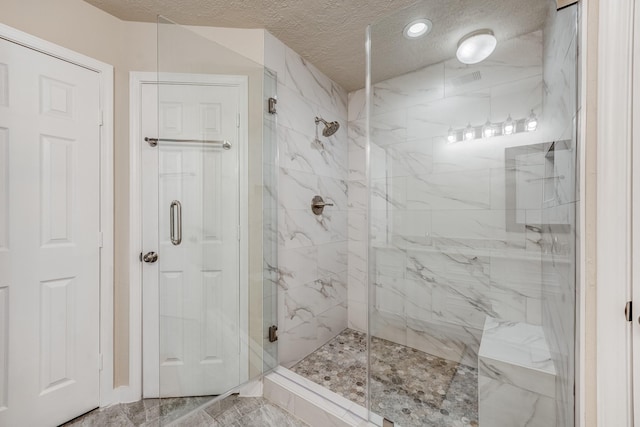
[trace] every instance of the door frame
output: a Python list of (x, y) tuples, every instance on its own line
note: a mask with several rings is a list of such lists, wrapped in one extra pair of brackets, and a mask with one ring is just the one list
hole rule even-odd
[(113, 66), (0, 23), (0, 38), (5, 40), (97, 73), (100, 87), (100, 106), (102, 118), (100, 137), (100, 229), (102, 235), (102, 243), (100, 251), (100, 325), (99, 335), (100, 355), (99, 378), (99, 406), (107, 406), (117, 401), (113, 385), (113, 321), (114, 307), (113, 303), (114, 277), (114, 219), (113, 160), (114, 103), (113, 99), (114, 87), (114, 71)]
[[(141, 150), (143, 142), (140, 123), (140, 111), (142, 104), (142, 85), (156, 85), (160, 83), (192, 83), (210, 85), (232, 83), (240, 88), (239, 113), (240, 118), (239, 137), (239, 162), (240, 238), (239, 282), (240, 316), (239, 332), (249, 334), (248, 315), (244, 317), (243, 313), (248, 313), (248, 279), (248, 204), (242, 202), (248, 199), (249, 190), (248, 181), (248, 77), (239, 75), (218, 75), (175, 73), (162, 73), (163, 80), (159, 82), (157, 72), (139, 72), (133, 71), (129, 73), (130, 91), (130, 206), (130, 229), (129, 252), (130, 257), (129, 300), (129, 387), (121, 387), (120, 398), (121, 402), (134, 402), (142, 397), (142, 375), (143, 371), (142, 346), (142, 264), (139, 259), (139, 254), (144, 250), (141, 246), (142, 239), (141, 194), (142, 175), (141, 160)], [(248, 342), (243, 342), (241, 335), (240, 348), (240, 377), (248, 379)]]
[[(597, 425), (628, 427), (633, 426), (633, 361), (632, 334), (640, 338), (638, 319), (640, 300), (634, 301), (632, 322), (625, 321), (625, 303), (632, 300), (633, 281), (638, 286), (638, 268), (632, 265), (638, 254), (633, 252), (640, 242), (637, 229), (640, 210), (638, 186), (634, 185), (632, 157), (638, 159), (638, 150), (633, 150), (633, 140), (638, 143), (638, 135), (633, 133), (633, 125), (639, 126), (637, 109), (633, 110), (634, 28), (634, 0), (598, 1), (598, 6), (597, 103), (596, 191), (597, 195), (596, 214), (596, 312), (587, 314), (596, 316), (596, 377)], [(639, 105), (637, 87), (635, 105)], [(636, 54), (636, 66), (639, 59)]]

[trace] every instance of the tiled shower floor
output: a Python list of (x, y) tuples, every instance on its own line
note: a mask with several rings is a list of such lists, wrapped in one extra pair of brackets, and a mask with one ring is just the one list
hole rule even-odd
[[(477, 386), (478, 382), (476, 369), (431, 355), (399, 344), (373, 337), (371, 362), (372, 380), (372, 410), (403, 427), (429, 426), (448, 427), (478, 426)], [(293, 371), (361, 405), (366, 407), (366, 335), (347, 328), (339, 335), (295, 365)]]

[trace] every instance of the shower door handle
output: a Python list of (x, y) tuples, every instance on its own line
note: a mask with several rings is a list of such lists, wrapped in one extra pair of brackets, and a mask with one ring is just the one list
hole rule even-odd
[(173, 200), (170, 205), (170, 235), (171, 243), (176, 246), (181, 244), (182, 238), (182, 211), (181, 204), (178, 200)]

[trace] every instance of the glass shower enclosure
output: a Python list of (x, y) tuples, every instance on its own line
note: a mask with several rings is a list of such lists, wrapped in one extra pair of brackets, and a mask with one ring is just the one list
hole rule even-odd
[(181, 415), (172, 410), (178, 404), (194, 409), (231, 392), (261, 375), (277, 356), (275, 347), (267, 339), (267, 327), (274, 323), (274, 282), (268, 279), (268, 266), (277, 264), (277, 254), (272, 245), (275, 219), (269, 201), (273, 193), (275, 150), (274, 127), (264, 113), (267, 99), (275, 96), (274, 76), (261, 65), (163, 17), (158, 17), (158, 69), (154, 116), (155, 134), (146, 138), (144, 167), (143, 210), (145, 247), (156, 247), (143, 277), (144, 309), (144, 398), (161, 398), (162, 423), (170, 423)]
[[(574, 426), (576, 216), (578, 191), (576, 187), (577, 37), (577, 5), (557, 11), (555, 1), (526, 2), (527, 14), (512, 10), (489, 10), (471, 5), (463, 14), (449, 13), (447, 23), (435, 19), (430, 35), (413, 40), (403, 37), (400, 24), (439, 13), (433, 3), (424, 1), (386, 17), (368, 28), (368, 146), (369, 222), (368, 243), (369, 407), (372, 421), (380, 423), (382, 417), (399, 425), (562, 426)], [(497, 48), (486, 60), (470, 66), (455, 58), (456, 43), (468, 33), (489, 28), (497, 38)]]

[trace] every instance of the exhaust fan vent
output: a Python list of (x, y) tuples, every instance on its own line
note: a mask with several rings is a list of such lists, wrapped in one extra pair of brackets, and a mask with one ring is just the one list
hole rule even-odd
[(468, 84), (475, 81), (481, 80), (482, 77), (480, 71), (475, 71), (449, 80), (450, 85), (456, 87)]

